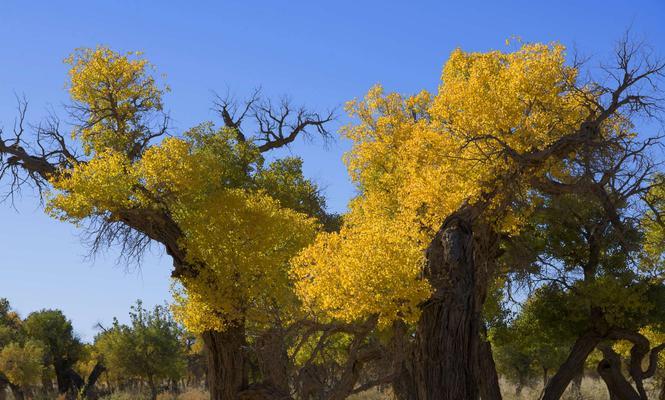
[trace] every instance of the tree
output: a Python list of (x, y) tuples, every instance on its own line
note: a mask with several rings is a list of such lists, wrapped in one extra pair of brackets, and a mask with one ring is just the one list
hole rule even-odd
[[(21, 319), (17, 313), (11, 309), (9, 301), (4, 298), (0, 298), (0, 351), (10, 344), (17, 342), (23, 338), (22, 323)], [(12, 385), (8, 378), (3, 374), (0, 368), (0, 400), (4, 400), (5, 393), (7, 388), (10, 387), (14, 390), (21, 390), (17, 387)]]
[(30, 340), (22, 345), (14, 341), (1, 349), (0, 354), (0, 371), (8, 381), (14, 395), (17, 400), (23, 400), (25, 392), (29, 390), (31, 386), (39, 384), (41, 380), (43, 367), (43, 354), (44, 350), (40, 342)]
[(513, 319), (493, 326), (490, 332), (491, 342), (495, 351), (494, 355), (497, 361), (497, 367), (501, 373), (515, 383), (518, 395), (524, 387), (528, 385), (537, 378), (542, 378), (543, 386), (547, 383), (549, 372), (555, 371), (564, 360), (568, 353), (568, 348), (574, 339), (569, 331), (553, 329), (546, 323), (550, 320), (541, 318), (544, 310), (546, 314), (551, 314), (551, 310), (557, 308), (557, 297), (551, 295), (550, 287), (544, 287), (532, 294), (520, 311)]
[(344, 131), (354, 144), (347, 158), (348, 169), (361, 194), (350, 203), (350, 210), (339, 233), (323, 234), (294, 263), (299, 293), (306, 305), (349, 321), (374, 312), (384, 325), (395, 319), (418, 323), (412, 370), (420, 400), (477, 398), (479, 384), (478, 365), (482, 310), (490, 283), (495, 279), (502, 240), (515, 235), (528, 217), (533, 189), (553, 188), (592, 192), (603, 198), (606, 194), (603, 184), (588, 177), (574, 184), (563, 179), (570, 160), (610, 148), (632, 146), (635, 135), (625, 127), (635, 115), (649, 115), (658, 109), (652, 89), (663, 72), (663, 64), (648, 59), (636, 60), (640, 52), (624, 42), (617, 51), (617, 70), (606, 69), (617, 84), (613, 87), (579, 79), (578, 65), (566, 66), (563, 45), (524, 44), (514, 52), (467, 53), (456, 49), (444, 67), (438, 94), (421, 93), (410, 97), (384, 93), (379, 86), (371, 90), (363, 101), (352, 102), (348, 109), (359, 121)]
[[(591, 352), (609, 342), (623, 338), (637, 344), (642, 357), (651, 350), (638, 332), (651, 324), (659, 324), (662, 285), (657, 272), (643, 263), (644, 242), (644, 203), (642, 199), (658, 181), (651, 174), (657, 164), (639, 149), (650, 146), (648, 141), (636, 147), (626, 146), (606, 151), (600, 161), (589, 162), (590, 158), (582, 158), (583, 163), (572, 162), (566, 182), (580, 182), (593, 175), (601, 183), (607, 196), (605, 200), (589, 193), (571, 192), (550, 194), (540, 194), (529, 221), (507, 246), (502, 262), (511, 267), (506, 282), (520, 290), (538, 288), (530, 294), (537, 300), (528, 303), (525, 309), (539, 333), (545, 332), (569, 349), (565, 360), (556, 370), (556, 374), (546, 384), (543, 397), (547, 399), (558, 399), (572, 380), (580, 376)], [(640, 369), (633, 378), (638, 389), (647, 372)], [(608, 387), (631, 386), (616, 383), (621, 374), (613, 374)], [(616, 365), (609, 351), (603, 351), (611, 358), (600, 361), (608, 365)]]
[[(176, 313), (192, 331), (200, 333), (206, 345), (211, 399), (233, 399), (248, 386), (245, 349), (247, 321), (265, 319), (265, 309), (293, 303), (287, 271), (289, 257), (312, 240), (319, 227), (333, 221), (325, 212), (323, 199), (315, 185), (303, 177), (300, 160), (287, 158), (265, 165), (263, 153), (289, 144), (299, 136), (314, 132), (325, 137), (329, 135), (326, 127), (334, 114), (319, 115), (304, 108), (294, 108), (287, 100), (274, 104), (261, 98), (258, 92), (242, 105), (230, 99), (219, 99), (217, 106), (225, 126), (219, 129), (207, 122), (179, 136), (166, 136), (170, 131), (162, 100), (164, 90), (153, 77), (151, 65), (137, 53), (119, 54), (105, 47), (77, 51), (68, 60), (71, 66), (69, 92), (74, 102), (69, 111), (77, 123), (72, 134), (79, 144), (71, 146), (60, 131), (57, 119), (51, 118), (38, 126), (32, 140), (25, 138), (25, 103), (21, 103), (19, 120), (13, 138), (0, 140), (0, 177), (7, 177), (11, 195), (27, 182), (40, 189), (51, 188), (52, 195), (47, 200), (48, 213), (60, 219), (88, 226), (94, 249), (119, 243), (125, 256), (138, 258), (151, 242), (160, 243), (173, 260), (173, 276), (181, 283), (180, 304)], [(256, 122), (257, 134), (247, 134), (243, 122), (250, 117)]]
[(181, 340), (183, 334), (182, 330), (163, 306), (156, 306), (151, 312), (145, 309), (139, 300), (130, 313), (131, 325), (121, 325), (116, 319), (112, 327), (98, 335), (95, 340), (95, 345), (102, 356), (106, 367), (115, 375), (126, 378), (137, 378), (147, 383), (150, 388), (151, 399), (157, 399), (159, 385), (166, 380), (178, 381), (185, 374), (185, 357), (183, 344)]
[(0, 298), (0, 348), (5, 346), (14, 341), (18, 341), (22, 334), (22, 322), (20, 317), (16, 312), (12, 310), (9, 301), (4, 298)]
[(42, 343), (44, 347), (45, 365), (53, 367), (55, 374), (59, 393), (65, 393), (71, 390), (73, 385), (70, 372), (79, 359), (82, 349), (82, 345), (78, 337), (74, 334), (72, 324), (60, 310), (45, 310), (34, 312), (28, 315), (23, 324), (27, 336)]

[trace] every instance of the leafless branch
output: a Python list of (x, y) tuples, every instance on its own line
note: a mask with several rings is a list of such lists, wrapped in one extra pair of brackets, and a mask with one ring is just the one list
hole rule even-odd
[[(234, 130), (238, 141), (243, 142), (249, 141), (255, 143), (260, 151), (264, 152), (289, 145), (299, 136), (311, 137), (315, 133), (325, 140), (330, 140), (333, 135), (328, 129), (328, 124), (335, 119), (335, 110), (331, 110), (323, 114), (311, 111), (303, 107), (294, 107), (288, 98), (284, 97), (276, 104), (262, 96), (261, 89), (256, 89), (247, 100), (240, 102), (228, 93), (223, 97), (216, 95), (214, 102), (214, 109), (221, 117), (225, 127)], [(251, 117), (255, 125), (256, 132), (248, 135), (243, 125), (246, 121), (247, 117)]]

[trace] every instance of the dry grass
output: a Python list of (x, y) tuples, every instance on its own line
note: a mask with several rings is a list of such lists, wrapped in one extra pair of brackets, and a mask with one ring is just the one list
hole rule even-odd
[(391, 389), (378, 390), (380, 389), (373, 389), (365, 392), (354, 395), (349, 397), (348, 400), (393, 400), (394, 398)]
[[(198, 389), (193, 388), (179, 394), (165, 393), (161, 393), (157, 396), (157, 400), (208, 400), (209, 397), (208, 392)], [(150, 397), (144, 395), (140, 395), (135, 393), (121, 392), (117, 392), (104, 397), (99, 400), (146, 400)]]
[[(538, 399), (542, 391), (542, 385), (535, 385), (524, 388), (518, 397), (515, 393), (515, 385), (503, 379), (501, 379), (501, 385), (503, 400), (529, 400)], [(583, 400), (610, 400), (605, 385), (600, 379), (590, 378), (585, 378), (582, 382), (581, 391)], [(375, 390), (372, 390), (350, 397), (349, 400), (394, 400), (392, 393), (388, 390), (384, 391)], [(645, 385), (650, 394), (649, 399), (658, 399), (658, 388), (655, 381), (651, 380), (646, 380)], [(562, 400), (577, 400), (569, 388), (562, 397)]]
[[(597, 378), (585, 377), (582, 382), (581, 389), (582, 399), (587, 400), (609, 400), (609, 396), (605, 385), (603, 381)], [(536, 385), (524, 388), (520, 396), (515, 396), (515, 385), (502, 379), (501, 385), (503, 400), (529, 400), (538, 399), (542, 391), (542, 385)], [(659, 388), (656, 381), (651, 379), (645, 381), (645, 387), (649, 393), (649, 399), (658, 399)], [(561, 398), (563, 400), (577, 400), (573, 393), (569, 387)]]
[[(503, 396), (503, 400), (531, 400), (539, 398), (542, 390), (542, 385), (535, 385), (524, 388), (518, 397), (515, 393), (515, 385), (503, 379), (501, 379), (501, 387)], [(607, 390), (603, 382), (598, 379), (587, 377), (582, 382), (581, 390), (583, 400), (608, 400)], [(165, 393), (159, 395), (157, 400), (208, 400), (208, 392), (198, 389), (189, 389), (177, 395)], [(394, 397), (390, 389), (374, 389), (366, 392), (351, 396), (348, 400), (394, 400)], [(105, 397), (100, 400), (142, 400), (148, 398), (132, 393), (125, 393), (119, 392)], [(649, 398), (657, 400), (659, 388), (654, 380), (646, 380), (645, 385), (650, 394)], [(569, 388), (563, 395), (562, 400), (577, 400)], [(7, 399), (12, 399), (10, 394)]]

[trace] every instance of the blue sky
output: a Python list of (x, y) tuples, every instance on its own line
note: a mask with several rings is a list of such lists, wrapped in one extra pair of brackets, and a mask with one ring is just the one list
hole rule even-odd
[[(665, 1), (512, 1), (473, 2), (417, 1), (404, 2), (378, 1), (98, 1), (22, 1), (0, 0), (0, 126), (10, 131), (15, 115), (15, 93), (24, 94), (30, 102), (29, 119), (36, 123), (50, 106), (59, 112), (68, 100), (64, 89), (67, 67), (61, 62), (74, 48), (107, 45), (121, 51), (142, 50), (163, 74), (172, 90), (166, 101), (178, 131), (217, 117), (211, 110), (213, 91), (225, 93), (228, 88), (240, 98), (261, 85), (268, 96), (288, 95), (297, 103), (319, 110), (340, 106), (349, 99), (362, 96), (372, 84), (381, 83), (389, 90), (407, 93), (436, 88), (443, 62), (455, 47), (477, 51), (505, 48), (504, 40), (516, 34), (526, 41), (558, 41), (600, 61), (608, 57), (614, 43), (629, 26), (636, 37), (646, 39), (660, 55), (665, 55)], [(35, 197), (28, 191), (17, 202), (17, 210), (0, 203), (0, 297), (7, 297), (22, 315), (41, 308), (61, 308), (73, 321), (76, 331), (86, 340), (92, 339), (96, 322), (109, 323), (113, 316), (125, 317), (131, 304), (139, 297), (149, 306), (169, 300), (170, 260), (157, 250), (148, 256), (139, 271), (116, 264), (117, 252), (113, 250), (92, 262), (84, 258), (87, 252), (75, 227), (51, 220), (43, 214)], [(306, 173), (324, 187), (331, 209), (342, 212), (353, 192), (340, 157), (349, 144), (340, 140), (324, 148), (319, 142), (297, 144), (289, 151), (304, 157)], [(342, 115), (333, 128), (347, 121)]]

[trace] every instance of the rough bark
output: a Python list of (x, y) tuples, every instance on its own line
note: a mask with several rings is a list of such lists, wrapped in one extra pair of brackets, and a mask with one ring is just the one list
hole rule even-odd
[(479, 363), (479, 378), (480, 398), (483, 400), (502, 400), (498, 376), (492, 353), (491, 344), (487, 339), (481, 337), (479, 345), (479, 355), (478, 359)]
[(413, 342), (409, 338), (409, 334), (406, 324), (401, 320), (395, 322), (393, 326), (393, 336), (391, 340), (390, 346), (393, 357), (393, 373), (392, 386), (394, 395), (397, 400), (417, 400), (417, 388), (415, 382), (413, 359)]
[(542, 400), (556, 400), (560, 399), (565, 390), (576, 375), (584, 366), (584, 364), (589, 355), (600, 342), (602, 338), (594, 332), (588, 332), (578, 338), (571, 350), (568, 357), (559, 368), (554, 376), (550, 379), (545, 388), (543, 393)]
[(225, 332), (211, 331), (205, 331), (202, 336), (206, 350), (208, 369), (208, 383), (211, 400), (237, 400), (238, 394), (247, 387), (247, 380), (246, 357), (244, 353), (246, 344), (244, 324), (231, 325)]
[(486, 294), (489, 271), (487, 261), (496, 259), (489, 230), (473, 221), (477, 211), (472, 207), (465, 207), (446, 219), (427, 249), (427, 260), (424, 273), (434, 290), (430, 298), (421, 306), (422, 312), (417, 328), (414, 361), (418, 400), (442, 400), (477, 399), (479, 394), (478, 363), (482, 307)]
[(289, 371), (290, 363), (284, 340), (284, 336), (280, 329), (274, 328), (265, 332), (257, 338), (255, 346), (257, 356), (259, 372), (264, 383), (273, 387), (284, 393), (289, 393), (290, 387)]

